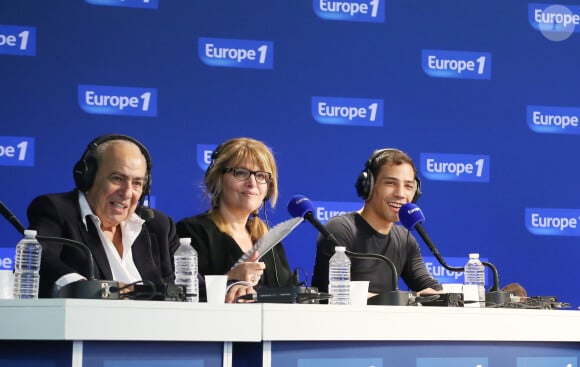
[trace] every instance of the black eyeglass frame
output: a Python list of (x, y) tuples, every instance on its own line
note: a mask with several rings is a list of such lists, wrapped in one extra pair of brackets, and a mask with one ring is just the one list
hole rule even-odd
[[(245, 168), (239, 167), (229, 167), (223, 169), (223, 174), (233, 172), (233, 177), (241, 181), (245, 181), (249, 179), (253, 174), (257, 183), (265, 184), (269, 184), (271, 181), (271, 176), (272, 176), (270, 172), (262, 171), (253, 171)], [(238, 177), (238, 172), (244, 172), (243, 176), (247, 176), (243, 178)], [(266, 176), (264, 181), (258, 178), (262, 176), (262, 174)]]

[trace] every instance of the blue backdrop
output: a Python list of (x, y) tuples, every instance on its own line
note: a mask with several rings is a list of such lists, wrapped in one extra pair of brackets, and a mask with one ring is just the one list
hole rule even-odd
[[(456, 258), (460, 266), (472, 251), (498, 266), (501, 285), (519, 281), (531, 295), (556, 295), (560, 300), (580, 304), (576, 289), (580, 208), (580, 199), (576, 193), (580, 176), (575, 170), (578, 147), (580, 35), (576, 35), (580, 6), (531, 3), (520, 1), (346, 0), (238, 1), (88, 0), (82, 1), (0, 0), (0, 198), (26, 224), (26, 206), (36, 195), (73, 189), (72, 168), (91, 139), (105, 133), (124, 133), (143, 141), (153, 157), (152, 205), (178, 220), (208, 209), (200, 187), (211, 150), (222, 141), (239, 135), (261, 139), (273, 150), (280, 168), (280, 200), (269, 216), (271, 226), (289, 218), (285, 204), (294, 194), (306, 194), (315, 204), (320, 219), (363, 206), (353, 186), (372, 150), (394, 146), (408, 152), (420, 168), (424, 196), (417, 202), (427, 217), (424, 226), (445, 258)], [(283, 240), (292, 266), (310, 274), (314, 263), (316, 231), (305, 223)], [(0, 239), (4, 267), (8, 267), (19, 235), (6, 221), (0, 221)], [(423, 253), (437, 272), (437, 264), (419, 238)]]

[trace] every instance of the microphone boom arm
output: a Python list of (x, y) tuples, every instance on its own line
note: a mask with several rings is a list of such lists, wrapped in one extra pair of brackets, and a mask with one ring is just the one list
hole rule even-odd
[(344, 251), (349, 256), (356, 258), (364, 259), (369, 258), (378, 259), (383, 261), (387, 263), (391, 269), (391, 275), (393, 286), (393, 291), (399, 291), (398, 286), (398, 277), (395, 265), (390, 259), (382, 255), (376, 254), (358, 253), (347, 250)]
[(459, 272), (464, 272), (464, 267), (452, 267), (447, 264), (442, 257), (422, 226), (418, 225), (414, 227), (426, 244), (432, 253), (437, 259), (442, 266), (446, 269), (450, 271)]
[(486, 261), (482, 261), (482, 264), (487, 267), (488, 267), (492, 270), (494, 279), (492, 287), (488, 290), (491, 292), (496, 292), (500, 290), (499, 287), (499, 276), (497, 268), (491, 263)]
[[(450, 271), (459, 272), (464, 272), (464, 267), (452, 267), (446, 264), (446, 263), (429, 237), (421, 225), (417, 225), (413, 228), (415, 228), (430, 250), (444, 268)], [(491, 269), (493, 273), (493, 284), (489, 291), (492, 292), (499, 291), (499, 276), (497, 268), (492, 264), (490, 262), (482, 261), (483, 265)]]
[(88, 268), (89, 280), (94, 280), (95, 276), (93, 258), (92, 254), (89, 248), (84, 244), (80, 242), (66, 238), (55, 237), (45, 236), (38, 236), (37, 234), (36, 238), (40, 241), (55, 242), (62, 242), (66, 244), (72, 244), (74, 248), (82, 250), (88, 259)]

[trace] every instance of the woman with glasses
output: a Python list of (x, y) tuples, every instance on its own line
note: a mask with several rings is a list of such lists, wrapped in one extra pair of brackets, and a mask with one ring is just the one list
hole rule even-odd
[[(245, 262), (236, 264), (268, 230), (266, 211), (266, 205), (275, 206), (278, 195), (276, 162), (269, 148), (263, 142), (250, 138), (234, 138), (223, 143), (214, 150), (204, 178), (205, 191), (211, 203), (209, 210), (201, 214), (181, 220), (177, 224), (178, 237), (191, 237), (193, 245), (198, 253), (200, 275), (227, 274), (229, 281), (245, 281), (254, 286), (277, 287), (285, 287), (293, 285), (294, 281), (282, 244), (278, 244), (256, 261), (261, 254), (255, 254)], [(236, 294), (228, 294), (228, 301), (232, 301)], [(261, 208), (266, 222), (258, 216)]]

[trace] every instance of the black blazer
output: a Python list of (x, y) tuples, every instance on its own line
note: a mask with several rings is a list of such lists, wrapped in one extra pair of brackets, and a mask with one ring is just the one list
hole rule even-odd
[[(30, 229), (35, 229), (40, 236), (61, 237), (84, 243), (91, 251), (94, 261), (95, 279), (112, 280), (112, 273), (102, 244), (94, 224), (90, 219), (86, 220), (87, 228), (83, 222), (78, 201), (78, 191), (74, 190), (69, 192), (39, 196), (32, 201), (27, 210)], [(138, 208), (137, 213), (146, 221), (132, 248), (133, 258), (137, 268), (143, 279), (151, 281), (156, 284), (165, 283), (173, 283), (174, 279), (173, 255), (179, 244), (174, 222), (166, 215), (154, 209)], [(88, 278), (89, 264), (84, 252), (72, 246), (52, 241), (40, 241), (43, 249), (41, 260), (39, 297), (50, 297), (54, 283), (62, 276), (69, 273), (78, 273)]]

